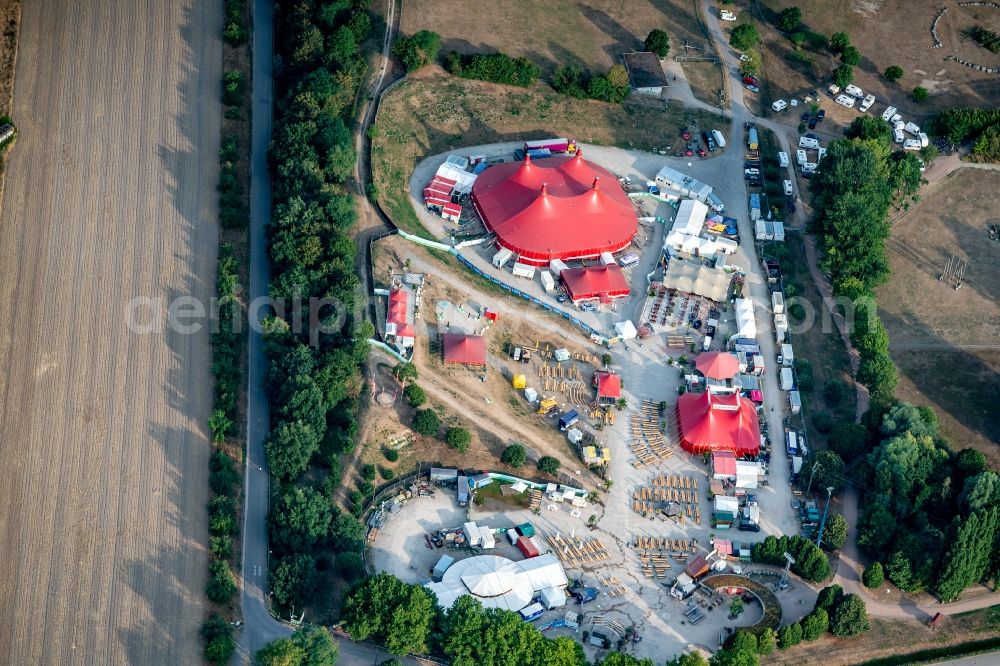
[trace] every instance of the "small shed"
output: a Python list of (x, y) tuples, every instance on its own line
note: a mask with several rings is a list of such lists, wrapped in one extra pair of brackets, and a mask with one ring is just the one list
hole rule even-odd
[(442, 555), (433, 569), (432, 574), (432, 579), (439, 582), (442, 578), (446, 570), (455, 562), (455, 558), (448, 555)]
[(449, 203), (442, 206), (441, 217), (447, 220), (459, 223), (462, 209), (460, 204), (454, 203)]
[(466, 539), (466, 543), (472, 546), (480, 545), (481, 539), (480, 531), (478, 525), (474, 522), (469, 521), (464, 524), (463, 529)]
[(621, 378), (617, 373), (601, 371), (595, 372), (595, 382), (597, 389), (597, 397), (600, 402), (613, 402), (618, 400), (621, 396)]
[(705, 557), (699, 555), (689, 563), (684, 572), (691, 580), (696, 580), (700, 577), (708, 573), (710, 569), (710, 565)]
[(518, 538), (516, 545), (525, 558), (533, 558), (539, 556), (539, 552), (533, 541), (528, 536), (522, 536)]
[(632, 52), (623, 54), (622, 58), (629, 76), (632, 89), (637, 93), (642, 94), (660, 96), (664, 88), (669, 85), (658, 55), (651, 52)]

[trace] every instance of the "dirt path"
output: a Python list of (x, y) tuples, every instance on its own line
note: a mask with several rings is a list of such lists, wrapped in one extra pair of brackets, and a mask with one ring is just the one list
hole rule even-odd
[(139, 296), (169, 300), (186, 294), (208, 304), (215, 265), (221, 11), (218, 4), (179, 0), (152, 3), (36, 1), (24, 4), (14, 110), (21, 132), (9, 164), (0, 230), (0, 310), (4, 317), (0, 337), (0, 455), (5, 469), (0, 481), (0, 561), (4, 562), (0, 599), (0, 663), (194, 664), (202, 660), (198, 631), (204, 604), (208, 440), (206, 424), (212, 401), (208, 329), (188, 335), (166, 329), (166, 316), (150, 317), (152, 331), (142, 336), (128, 329), (129, 300)]

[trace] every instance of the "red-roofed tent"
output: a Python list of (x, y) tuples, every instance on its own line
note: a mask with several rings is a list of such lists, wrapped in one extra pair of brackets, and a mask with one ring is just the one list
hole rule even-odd
[(621, 397), (621, 379), (618, 374), (610, 372), (595, 372), (597, 387), (597, 393), (598, 399), (616, 400)]
[(500, 164), (487, 169), (477, 178), (472, 190), (473, 203), (488, 230), (496, 234), (498, 245), (516, 253), (523, 264), (544, 265), (555, 259), (596, 258), (603, 252), (616, 252), (628, 246), (637, 231), (637, 219), (631, 201), (608, 170), (583, 159), (581, 150), (573, 156), (560, 156), (533, 160), (527, 155), (523, 161)]
[(394, 334), (397, 339), (410, 338), (415, 338), (414, 327), (407, 322), (407, 316), (408, 292), (404, 289), (395, 289), (390, 292), (388, 299), (388, 307), (386, 320), (388, 325), (394, 325)]
[(696, 357), (695, 362), (696, 368), (707, 378), (722, 380), (732, 379), (739, 371), (739, 362), (735, 355), (725, 352), (703, 352)]
[(486, 352), (485, 337), (453, 333), (447, 333), (443, 336), (443, 350), (445, 363), (481, 366), (486, 366)]
[(702, 394), (683, 394), (678, 399), (675, 411), (683, 448), (693, 453), (703, 454), (718, 450), (732, 451), (738, 456), (753, 456), (759, 453), (760, 437), (757, 413), (753, 403), (738, 394), (716, 394), (706, 392)]
[(734, 452), (727, 450), (717, 450), (712, 453), (713, 478), (717, 479), (730, 478), (735, 479), (736, 475), (736, 457)]
[(627, 296), (629, 292), (629, 284), (620, 267), (616, 263), (605, 266), (592, 266), (568, 269), (561, 272), (560, 277), (568, 289), (571, 300), (575, 302), (583, 300), (599, 299), (605, 303), (614, 298)]

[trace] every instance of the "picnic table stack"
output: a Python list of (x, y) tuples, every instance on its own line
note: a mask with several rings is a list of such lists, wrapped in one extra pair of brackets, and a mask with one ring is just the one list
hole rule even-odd
[(530, 506), (530, 510), (536, 510), (540, 509), (543, 496), (542, 490), (533, 489), (530, 496), (531, 498)]
[(666, 572), (672, 568), (669, 560), (672, 559), (681, 564), (686, 564), (690, 552), (695, 552), (696, 544), (695, 539), (679, 539), (645, 536), (635, 536), (633, 547), (639, 555), (644, 575), (649, 578), (661, 579), (666, 578)]
[(658, 504), (666, 502), (676, 502), (682, 506), (682, 514), (677, 518), (682, 524), (685, 516), (699, 523), (701, 519), (698, 497), (698, 478), (674, 474), (659, 474), (650, 480), (649, 484), (638, 487), (633, 493), (632, 500), (632, 509), (637, 513), (647, 516), (654, 512)]
[(608, 588), (607, 595), (614, 597), (621, 597), (625, 592), (625, 587), (621, 585), (620, 580), (615, 576), (605, 578), (598, 576), (598, 581), (602, 587)]
[(591, 565), (608, 560), (610, 556), (601, 541), (596, 538), (590, 538), (578, 540), (568, 539), (559, 535), (553, 536), (549, 535), (548, 540), (558, 558), (569, 563), (571, 568), (579, 568), (583, 566)]

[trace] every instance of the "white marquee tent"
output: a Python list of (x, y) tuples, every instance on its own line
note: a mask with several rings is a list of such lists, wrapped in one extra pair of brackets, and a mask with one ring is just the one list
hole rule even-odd
[(724, 301), (727, 297), (731, 276), (720, 269), (711, 268), (698, 263), (684, 261), (675, 259), (671, 261), (664, 275), (663, 284), (666, 288), (699, 295), (718, 302)]
[(452, 565), (444, 572), (441, 582), (430, 582), (425, 586), (436, 594), (439, 606), (449, 609), (460, 596), (467, 594), (479, 600), (485, 608), (499, 608), (516, 612), (529, 605), (538, 593), (548, 588), (565, 588), (568, 581), (561, 565), (556, 557), (551, 554), (544, 555), (516, 562), (502, 557), (491, 555), (480, 555), (461, 560)]

